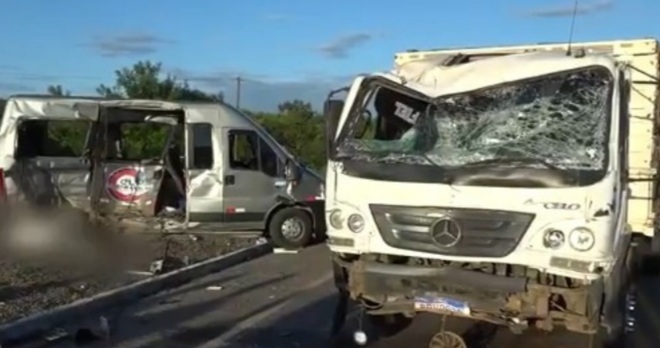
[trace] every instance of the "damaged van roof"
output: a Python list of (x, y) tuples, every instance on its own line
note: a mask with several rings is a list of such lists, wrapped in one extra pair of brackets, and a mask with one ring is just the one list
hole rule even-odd
[(140, 99), (111, 99), (91, 97), (60, 97), (45, 95), (15, 95), (8, 98), (4, 116), (8, 118), (27, 117), (33, 118), (68, 119), (80, 118), (85, 119), (94, 119), (98, 118), (97, 111), (98, 106), (113, 107), (120, 107), (151, 110), (185, 110), (188, 122), (209, 122), (220, 121), (232, 123), (232, 119), (243, 118), (233, 107), (222, 103), (212, 102), (180, 102)]
[(549, 74), (593, 66), (601, 66), (612, 72), (615, 70), (616, 63), (614, 59), (606, 55), (587, 55), (579, 58), (567, 55), (561, 52), (532, 52), (534, 53), (515, 54), (483, 59), (459, 65), (447, 66), (441, 64), (448, 56), (439, 56), (423, 60), (413, 61), (402, 65), (387, 73), (377, 74), (398, 83), (404, 83), (408, 87), (431, 97), (438, 97), (444, 95), (466, 92), (482, 88)]
[(18, 95), (8, 98), (0, 126), (0, 148), (5, 144), (13, 144), (13, 137), (18, 119), (23, 117), (34, 118), (60, 119), (64, 120), (79, 119), (96, 120), (98, 116), (98, 110), (99, 106), (112, 107), (121, 107), (137, 109), (166, 110), (184, 110), (186, 123), (208, 123), (218, 128), (228, 127), (252, 129), (256, 129), (272, 144), (276, 144), (287, 156), (292, 157), (291, 153), (277, 142), (260, 124), (247, 115), (230, 105), (219, 102), (167, 101), (140, 99), (113, 99), (90, 97), (60, 97), (45, 95)]

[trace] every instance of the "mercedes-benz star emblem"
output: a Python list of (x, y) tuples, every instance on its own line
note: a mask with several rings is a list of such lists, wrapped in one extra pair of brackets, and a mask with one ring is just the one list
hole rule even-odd
[(460, 225), (454, 220), (449, 218), (440, 218), (434, 222), (430, 229), (431, 237), (434, 243), (441, 247), (445, 248), (449, 248), (454, 246), (460, 241), (462, 237), (462, 233)]

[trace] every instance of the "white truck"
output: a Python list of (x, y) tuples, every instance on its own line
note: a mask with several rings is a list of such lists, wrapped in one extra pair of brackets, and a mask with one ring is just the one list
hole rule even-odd
[[(530, 326), (549, 331), (558, 326), (599, 338), (592, 341), (605, 346), (619, 346), (630, 323), (626, 300), (638, 269), (640, 249), (656, 245), (658, 126), (660, 119), (657, 106), (659, 67), (658, 42), (653, 39), (414, 51), (396, 54), (393, 71), (359, 76), (351, 84), (343, 101), (331, 94), (325, 104), (328, 159), (325, 196), (328, 244), (333, 254), (335, 282), (344, 299), (350, 297), (359, 302), (370, 320), (388, 334), (407, 326), (416, 313), (423, 311), (468, 318), (509, 327), (517, 333)], [(461, 336), (441, 329), (431, 342), (430, 347), (460, 347), (466, 345)]]

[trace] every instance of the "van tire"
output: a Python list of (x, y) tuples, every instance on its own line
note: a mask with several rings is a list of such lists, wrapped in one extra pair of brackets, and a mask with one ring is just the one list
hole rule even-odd
[(313, 236), (313, 224), (310, 215), (304, 210), (294, 207), (287, 207), (276, 211), (270, 220), (268, 227), (268, 233), (275, 247), (291, 250), (295, 250), (303, 248), (309, 244)]

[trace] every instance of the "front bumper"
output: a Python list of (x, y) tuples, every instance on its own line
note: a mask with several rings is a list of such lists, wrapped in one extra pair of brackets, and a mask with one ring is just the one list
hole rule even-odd
[[(469, 303), (470, 311), (469, 317), (475, 319), (489, 321), (499, 325), (518, 326), (530, 319), (535, 319), (536, 326), (548, 331), (559, 322), (571, 331), (592, 333), (598, 326), (598, 314), (602, 290), (602, 283), (598, 282), (582, 286), (566, 287), (541, 284), (536, 280), (526, 276), (515, 276), (486, 273), (449, 266), (441, 267), (389, 264), (368, 260), (357, 259), (351, 262), (336, 257), (334, 263), (336, 286), (349, 293), (353, 299), (369, 302), (370, 314), (413, 313), (419, 311), (415, 306), (415, 298), (420, 296), (453, 299)], [(459, 313), (431, 310), (435, 313), (454, 316), (464, 316)], [(554, 305), (555, 300), (561, 302), (566, 308), (561, 309)]]

